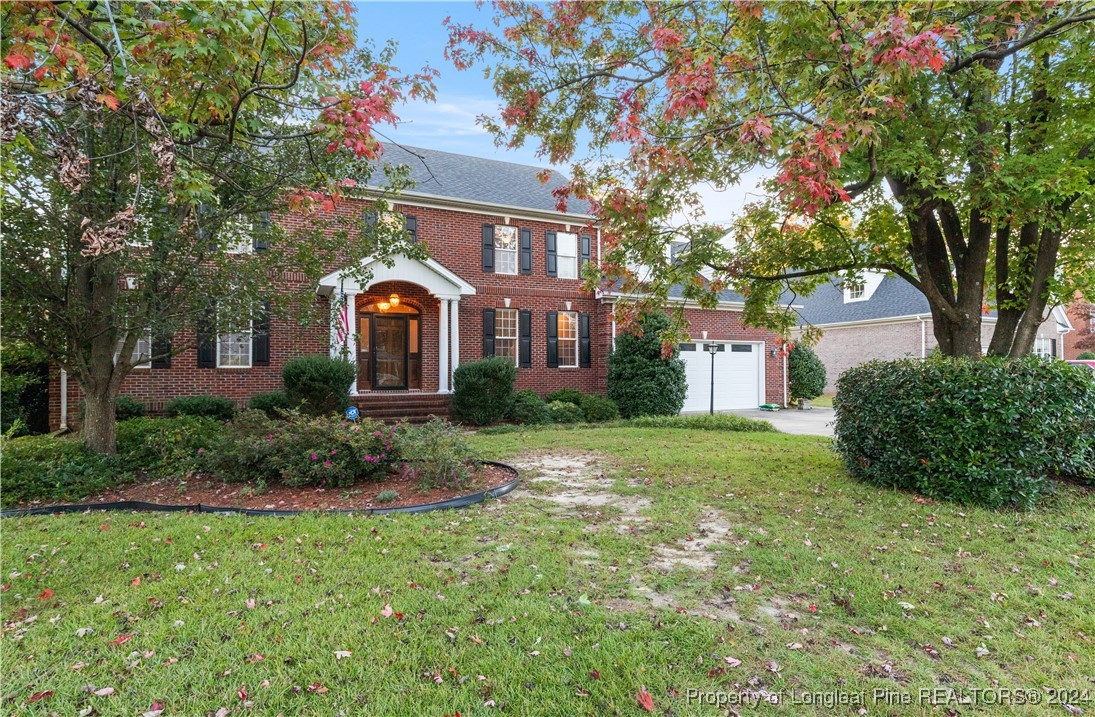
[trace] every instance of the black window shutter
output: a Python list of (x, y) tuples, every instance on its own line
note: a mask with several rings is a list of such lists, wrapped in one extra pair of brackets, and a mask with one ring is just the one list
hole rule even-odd
[(519, 313), (519, 366), (522, 368), (531, 368), (532, 364), (531, 353), (531, 322), (531, 311), (522, 309)]
[(520, 273), (527, 275), (532, 274), (532, 234), (531, 230), (525, 229), (520, 229)]
[(546, 272), (548, 276), (557, 276), (557, 236), (555, 232), (546, 232)]
[(582, 368), (589, 368), (591, 364), (591, 347), (590, 324), (590, 315), (582, 312), (579, 316), (579, 366)]
[(580, 255), (579, 274), (581, 274), (582, 267), (591, 260), (591, 235), (582, 235), (580, 238)]
[(550, 368), (558, 368), (558, 329), (557, 312), (548, 312), (546, 321), (547, 335), (547, 366)]
[(417, 219), (413, 216), (405, 215), (405, 229), (409, 236), (412, 243), (418, 243), (417, 226)]
[(256, 232), (253, 236), (253, 251), (264, 251), (269, 249), (269, 239), (266, 233), (268, 231), (270, 223), (269, 212), (261, 212), (253, 223)]
[(270, 302), (265, 300), (252, 322), (252, 366), (270, 366)]
[(153, 358), (150, 365), (152, 369), (169, 368), (171, 365), (171, 335), (161, 332), (153, 335), (151, 351)]
[(490, 357), (495, 355), (495, 309), (483, 309), (483, 357)]
[(215, 333), (215, 325), (214, 312), (210, 308), (198, 320), (196, 328), (197, 336), (197, 367), (202, 368), (216, 368), (216, 358), (217, 342)]
[(199, 242), (206, 242), (208, 251), (215, 251), (217, 247), (211, 225), (213, 211), (210, 206), (203, 204), (199, 204), (196, 211), (198, 222), (198, 226), (197, 235)]
[(484, 224), (482, 228), (482, 271), (490, 273), (494, 273), (494, 225), (488, 224)]

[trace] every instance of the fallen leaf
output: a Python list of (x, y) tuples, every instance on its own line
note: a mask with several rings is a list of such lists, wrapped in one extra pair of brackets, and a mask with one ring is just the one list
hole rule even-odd
[(790, 650), (799, 650), (803, 649), (803, 645), (800, 643), (795, 642), (785, 645)]
[(135, 587), (140, 586), (141, 582), (141, 578), (140, 577), (136, 577), (131, 581), (131, 585)]
[(161, 701), (153, 701), (150, 709), (142, 714), (142, 717), (159, 717), (163, 712), (165, 708), (165, 703)]
[(317, 682), (315, 682), (310, 685), (307, 688), (308, 691), (314, 693), (322, 694), (327, 692), (328, 688)]
[(220, 707), (215, 714), (215, 717), (226, 717), (230, 714), (230, 710), (224, 707)]
[(772, 660), (769, 660), (766, 665), (767, 669), (772, 672), (779, 672), (780, 667), (776, 661)]
[(54, 591), (48, 588), (38, 595), (39, 599), (47, 600), (52, 599), (54, 595)]
[(115, 690), (113, 687), (105, 687), (93, 691), (93, 694), (97, 696), (108, 696), (114, 694)]
[(739, 667), (742, 663), (740, 660), (733, 657), (728, 656), (724, 658), (726, 663), (732, 667)]
[(108, 644), (113, 645), (120, 645), (125, 643), (132, 639), (133, 635), (119, 635), (116, 639), (109, 642)]
[(393, 616), (393, 610), (389, 604), (385, 604), (380, 613), (381, 616), (387, 618)]
[(637, 702), (642, 709), (648, 712), (654, 712), (654, 705), (652, 697), (646, 690), (645, 686), (641, 686), (637, 696)]
[(256, 663), (265, 659), (264, 655), (260, 653), (256, 653), (244, 659), (245, 664), (252, 664)]
[(86, 628), (81, 628), (77, 629), (75, 633), (77, 637), (83, 637), (94, 632), (93, 628), (88, 627)]
[(73, 671), (78, 671), (87, 666), (90, 663), (82, 662), (77, 662), (68, 668), (68, 670)]
[(246, 685), (244, 683), (237, 691), (237, 695), (240, 700), (247, 700), (248, 696), (246, 689)]
[(47, 699), (53, 695), (53, 691), (49, 690), (34, 693), (29, 699), (28, 702), (33, 703), (43, 699)]
[(983, 644), (976, 648), (975, 653), (978, 657), (983, 657), (989, 655), (989, 651), (986, 646)]
[(333, 652), (337, 661), (345, 658), (349, 658), (353, 654), (352, 651), (346, 650), (341, 650)]
[(255, 600), (252, 598), (248, 598), (245, 603), (248, 610), (251, 610), (255, 608), (256, 604)]
[(600, 674), (599, 670), (593, 669), (595, 670), (591, 671), (589, 676), (591, 680), (599, 680), (600, 678)]

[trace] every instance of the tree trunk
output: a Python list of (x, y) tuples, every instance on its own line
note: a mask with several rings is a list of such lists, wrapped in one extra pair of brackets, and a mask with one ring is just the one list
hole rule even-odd
[(112, 389), (110, 381), (102, 386), (83, 386), (85, 394), (85, 411), (82, 427), (82, 437), (88, 448), (97, 453), (112, 456), (115, 452), (116, 418), (115, 403), (117, 391)]

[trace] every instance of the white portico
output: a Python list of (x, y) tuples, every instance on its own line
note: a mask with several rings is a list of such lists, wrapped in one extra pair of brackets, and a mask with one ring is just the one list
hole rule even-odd
[(436, 393), (450, 393), (452, 372), (459, 364), (459, 303), (462, 297), (476, 294), (475, 288), (432, 258), (420, 260), (398, 255), (389, 259), (391, 265), (376, 259), (367, 259), (359, 266), (333, 272), (320, 280), (317, 292), (331, 299), (331, 328), (330, 351), (332, 356), (344, 356), (358, 364), (358, 377), (350, 391), (355, 394), (386, 391), (428, 391), (436, 385)]

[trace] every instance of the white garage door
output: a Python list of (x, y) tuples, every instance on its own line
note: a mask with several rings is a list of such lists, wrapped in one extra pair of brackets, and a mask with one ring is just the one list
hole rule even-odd
[(708, 343), (713, 343), (720, 348), (714, 359), (714, 411), (755, 408), (763, 403), (761, 388), (762, 384), (761, 369), (763, 357), (763, 344), (743, 342), (695, 342), (681, 344), (680, 358), (685, 362), (688, 390), (682, 412), (706, 412), (710, 409), (712, 390), (712, 359), (706, 348)]

